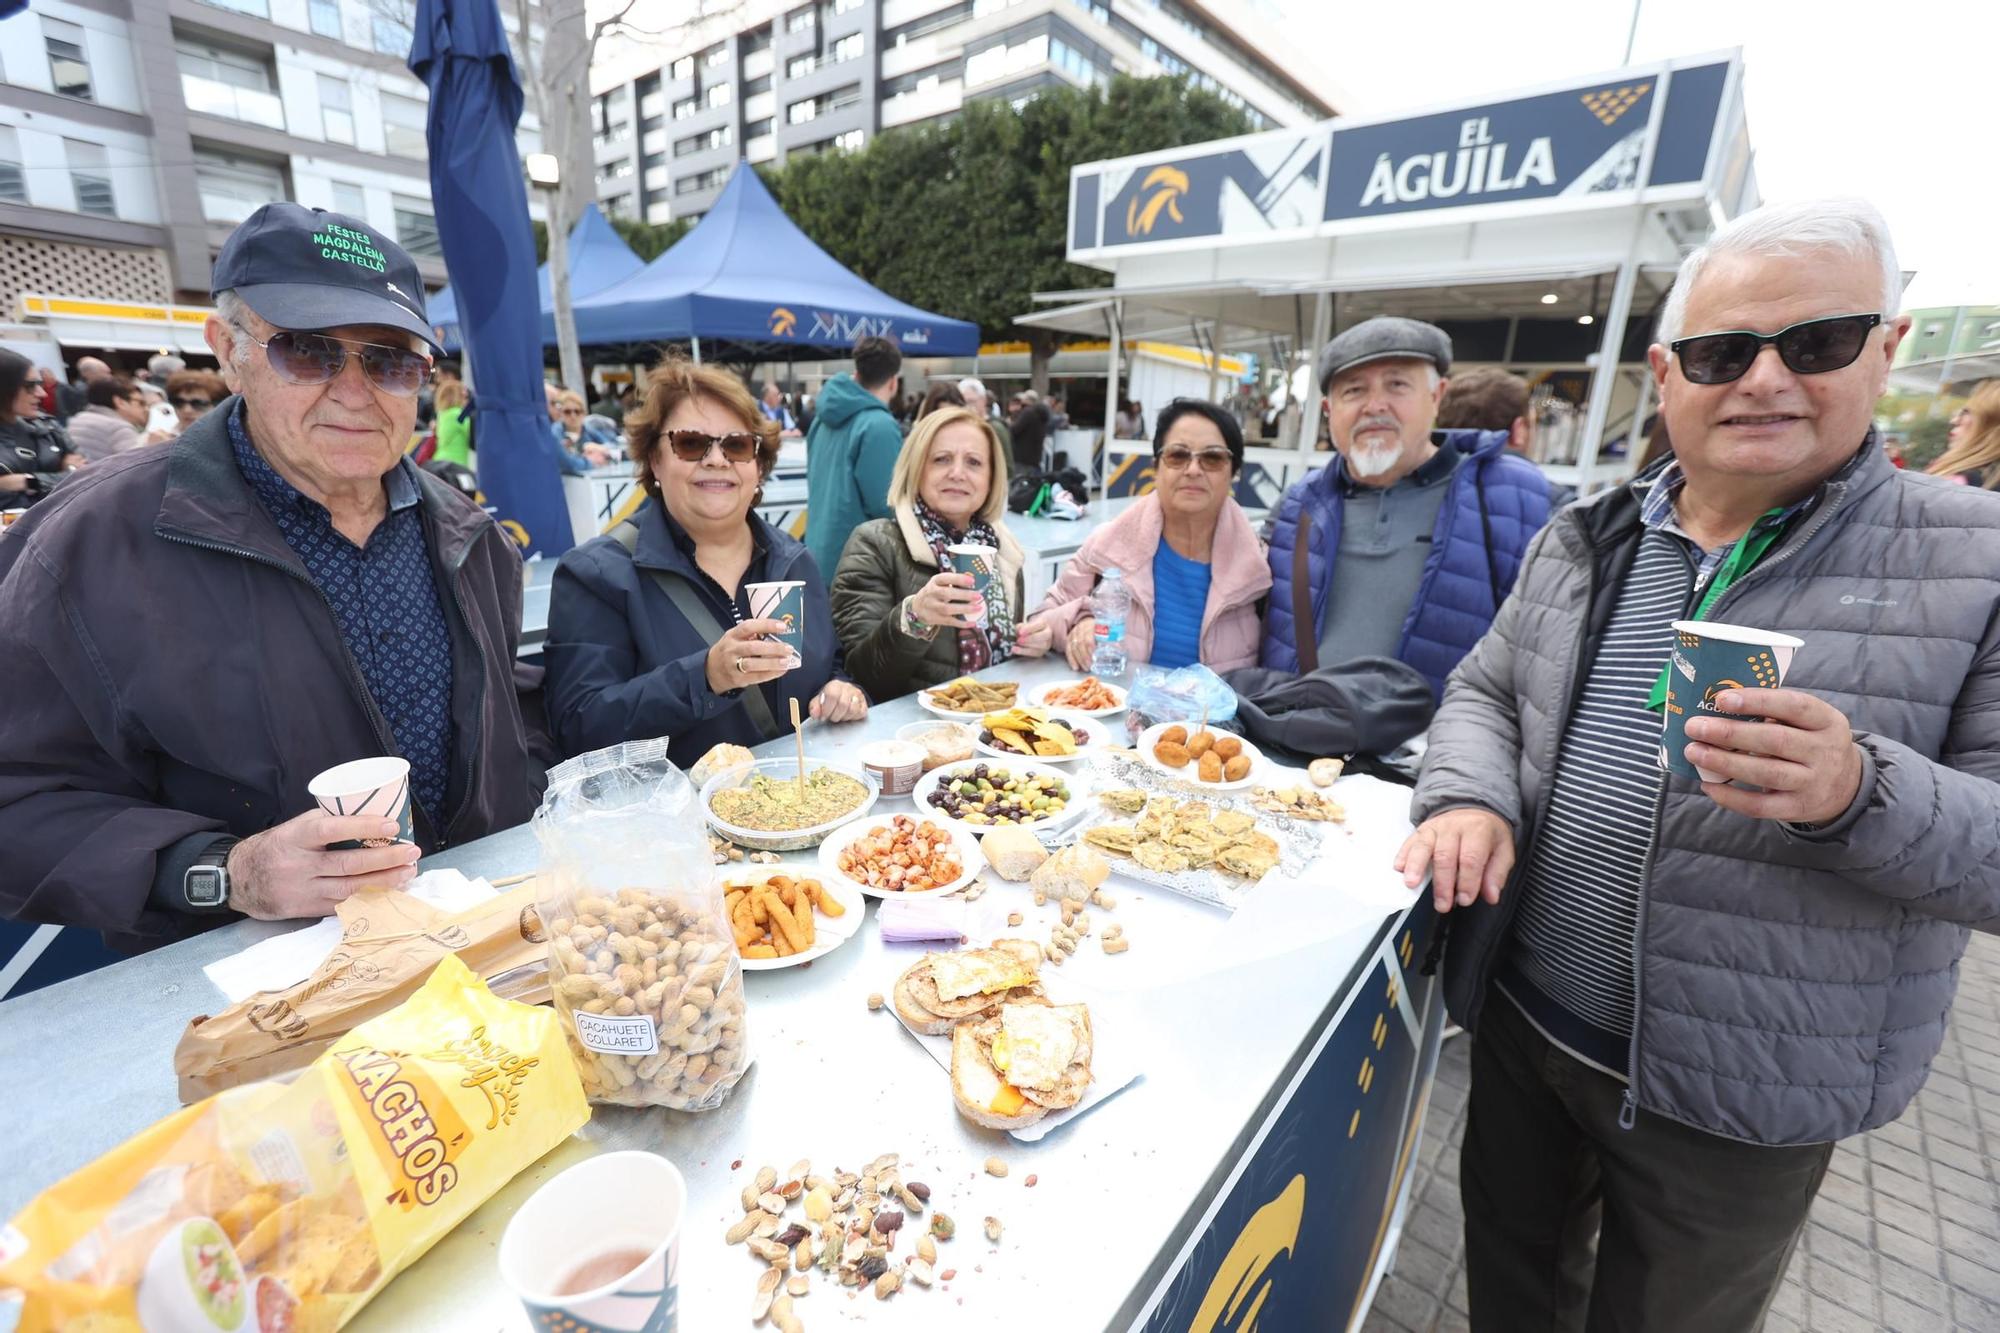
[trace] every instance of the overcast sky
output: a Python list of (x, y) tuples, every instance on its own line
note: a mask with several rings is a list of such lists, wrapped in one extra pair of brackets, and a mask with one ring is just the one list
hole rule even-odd
[[(1903, 269), (1917, 271), (1905, 301), (1913, 307), (2000, 301), (2000, 0), (1917, 0), (1864, 4), (1849, 0), (1644, 0), (1633, 53), (1634, 63), (1737, 46), (1744, 48), (1746, 107), (1760, 188), (1767, 202), (1856, 193), (1873, 200), (1889, 219)], [(1362, 113), (1382, 114), (1610, 70), (1622, 62), (1632, 13), (1628, 0), (1429, 0), (1421, 5), (1330, 0), (1278, 0), (1290, 30), (1316, 49), (1325, 71), (1355, 97)]]

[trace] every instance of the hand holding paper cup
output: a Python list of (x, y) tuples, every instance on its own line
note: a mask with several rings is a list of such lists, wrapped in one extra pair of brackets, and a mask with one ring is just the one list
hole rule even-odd
[(1727, 781), (1723, 775), (1699, 769), (1686, 759), (1686, 720), (1701, 713), (1720, 714), (1713, 701), (1720, 692), (1733, 689), (1779, 689), (1802, 640), (1779, 632), (1706, 621), (1674, 621), (1674, 645), (1667, 673), (1667, 687), (1659, 761), (1665, 771), (1706, 782)]
[(409, 788), (409, 762), (399, 756), (383, 756), (352, 761), (324, 771), (309, 781), (308, 790), (322, 810), (331, 815), (369, 815), (397, 821), (400, 830), (396, 839), (353, 840), (332, 844), (332, 849), (387, 846), (396, 841), (413, 841)]
[(679, 1237), (687, 1190), (680, 1172), (664, 1158), (641, 1150), (603, 1153), (570, 1168), (540, 1188), (515, 1214), (500, 1242), (498, 1258), (501, 1277), (524, 1304), (533, 1328), (540, 1330), (603, 1329), (671, 1333), (676, 1329)]
[(796, 668), (802, 665), (804, 602), (804, 584), (801, 580), (745, 584), (751, 619), (769, 619), (782, 622), (789, 627), (787, 631), (770, 637), (775, 641), (785, 643), (792, 651), (790, 666)]
[(946, 547), (954, 573), (972, 576), (974, 582), (972, 590), (982, 601), (980, 620), (985, 621), (983, 605), (998, 568), (997, 551), (994, 547), (977, 543), (958, 543)]

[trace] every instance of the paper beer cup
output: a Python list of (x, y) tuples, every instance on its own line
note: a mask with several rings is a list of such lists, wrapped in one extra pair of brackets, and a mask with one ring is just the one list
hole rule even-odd
[[(983, 601), (989, 596), (989, 588), (996, 577), (998, 569), (996, 547), (975, 543), (950, 544), (946, 549), (951, 561), (952, 572), (971, 575), (974, 580), (973, 590)], [(980, 619), (984, 623), (986, 617), (983, 607)]]
[(749, 583), (745, 588), (752, 619), (770, 619), (784, 622), (788, 628), (779, 634), (768, 636), (771, 640), (784, 643), (793, 650), (789, 666), (796, 668), (802, 665), (803, 623), (803, 581)]
[[(677, 1294), (679, 1239), (686, 1202), (686, 1183), (670, 1161), (647, 1151), (601, 1153), (566, 1170), (544, 1185), (519, 1208), (505, 1230), (497, 1252), (500, 1276), (525, 1306), (532, 1328), (567, 1333), (583, 1330), (630, 1330), (634, 1333), (674, 1333), (678, 1323)], [(594, 1261), (621, 1254), (638, 1262), (623, 1273), (604, 1269), (597, 1284), (578, 1289), (578, 1272)]]
[(331, 849), (348, 849), (366, 846), (386, 846), (395, 841), (412, 842), (412, 817), (409, 799), (409, 762), (399, 756), (385, 756), (352, 761), (327, 770), (310, 780), (307, 789), (323, 812), (342, 816), (367, 815), (397, 820), (400, 829), (396, 839), (347, 840), (331, 844)]
[(1802, 639), (1782, 633), (1716, 622), (1683, 620), (1673, 622), (1674, 641), (1670, 660), (1659, 762), (1667, 772), (1708, 782), (1725, 781), (1722, 775), (1694, 767), (1685, 757), (1687, 718), (1703, 713), (1720, 714), (1712, 701), (1718, 693), (1731, 689), (1780, 688), (1797, 650), (1804, 646)]

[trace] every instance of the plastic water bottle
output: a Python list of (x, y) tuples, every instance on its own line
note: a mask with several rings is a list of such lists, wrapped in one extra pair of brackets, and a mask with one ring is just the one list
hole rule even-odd
[(1125, 675), (1128, 665), (1125, 631), (1130, 594), (1120, 569), (1114, 566), (1105, 570), (1092, 595), (1091, 611), (1095, 627), (1095, 639), (1091, 670), (1100, 679), (1117, 680)]

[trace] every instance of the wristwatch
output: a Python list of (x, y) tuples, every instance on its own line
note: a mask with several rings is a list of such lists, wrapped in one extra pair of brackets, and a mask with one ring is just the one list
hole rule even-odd
[(182, 889), (186, 911), (210, 913), (226, 910), (230, 888), (227, 861), (230, 852), (240, 839), (222, 836), (184, 871)]

